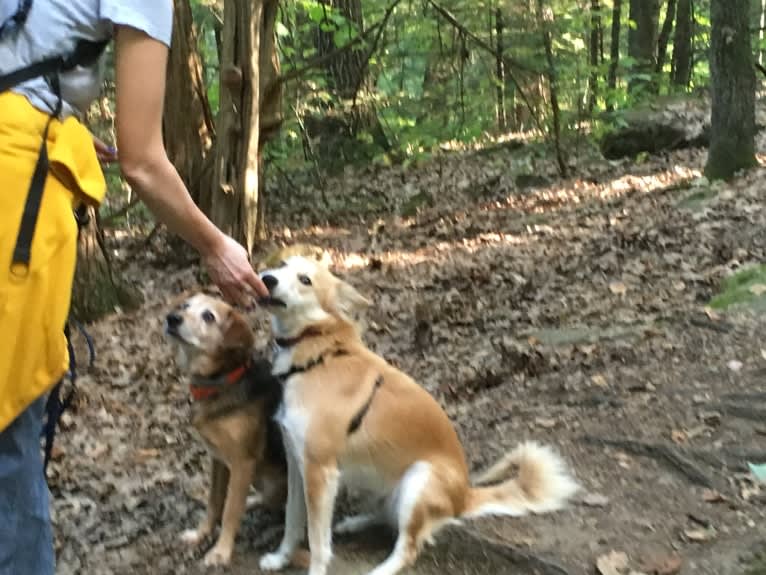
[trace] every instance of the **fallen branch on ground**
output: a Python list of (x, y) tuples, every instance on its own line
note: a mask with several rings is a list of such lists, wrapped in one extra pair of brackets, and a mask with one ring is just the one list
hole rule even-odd
[(585, 435), (583, 439), (586, 443), (617, 448), (636, 455), (651, 457), (664, 463), (680, 474), (692, 483), (711, 489), (715, 487), (713, 481), (695, 465), (681, 453), (680, 449), (670, 445), (662, 444), (655, 444), (629, 439), (611, 439)]

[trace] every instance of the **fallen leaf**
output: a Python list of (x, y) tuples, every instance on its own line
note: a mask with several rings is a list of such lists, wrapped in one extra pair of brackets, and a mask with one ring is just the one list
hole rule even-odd
[(760, 296), (766, 293), (766, 284), (755, 284), (749, 287), (750, 294), (751, 293), (756, 296)]
[(616, 295), (624, 295), (627, 291), (627, 286), (622, 282), (612, 282), (609, 284), (609, 288), (612, 293)]
[(596, 566), (597, 570), (600, 575), (627, 575), (628, 567), (628, 555), (624, 552), (612, 550), (609, 554), (600, 556), (596, 562)]
[(87, 457), (95, 460), (101, 457), (109, 451), (109, 446), (103, 443), (95, 442), (94, 444), (86, 448), (84, 452)]
[(552, 418), (545, 418), (539, 417), (535, 419), (536, 425), (545, 429), (550, 429), (554, 428), (557, 424), (557, 420)]
[(133, 461), (140, 463), (144, 462), (150, 459), (154, 459), (160, 456), (161, 452), (159, 449), (150, 448), (148, 449), (136, 449), (133, 454)]
[(680, 430), (675, 430), (675, 429), (671, 431), (671, 440), (678, 444), (686, 443), (687, 439), (688, 439), (687, 435), (684, 431)]
[(702, 496), (703, 500), (708, 503), (717, 503), (726, 502), (727, 500), (722, 494), (715, 490), (709, 489), (705, 489)]
[(591, 378), (592, 383), (597, 386), (603, 388), (604, 388), (608, 387), (608, 383), (606, 379), (603, 375), (599, 374), (594, 374)]
[(740, 371), (743, 366), (743, 362), (736, 360), (732, 360), (727, 363), (727, 367), (732, 371), (736, 372)]
[(684, 535), (689, 541), (696, 542), (706, 542), (712, 540), (715, 536), (715, 531), (712, 529), (690, 529), (684, 531)]
[(683, 563), (682, 558), (676, 554), (670, 554), (672, 555), (660, 556), (652, 558), (643, 564), (642, 569), (649, 575), (677, 575), (681, 570)]
[(585, 505), (589, 507), (603, 507), (607, 506), (609, 502), (609, 498), (604, 495), (597, 493), (589, 493), (583, 497), (582, 502)]
[(709, 428), (705, 424), (699, 425), (684, 430), (686, 435), (689, 440), (693, 439), (698, 436), (702, 435), (708, 432)]
[(719, 321), (721, 318), (720, 314), (708, 307), (704, 308), (705, 313), (710, 320), (713, 321)]

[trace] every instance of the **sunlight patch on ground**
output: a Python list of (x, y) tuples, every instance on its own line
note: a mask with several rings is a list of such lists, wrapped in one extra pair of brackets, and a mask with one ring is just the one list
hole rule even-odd
[(439, 263), (450, 259), (456, 249), (469, 253), (474, 253), (489, 246), (506, 246), (527, 244), (532, 238), (510, 234), (496, 233), (483, 233), (473, 238), (452, 242), (437, 242), (431, 246), (413, 251), (395, 250), (383, 252), (372, 255), (367, 255), (356, 253), (345, 253), (334, 250), (329, 252), (334, 265), (340, 269), (347, 270), (361, 269), (368, 267), (374, 262), (391, 267), (407, 267), (427, 263)]
[(351, 231), (347, 228), (331, 226), (310, 226), (302, 229), (296, 230), (285, 227), (281, 232), (281, 236), (287, 240), (291, 240), (311, 238), (322, 238), (347, 236), (351, 235)]
[(703, 176), (700, 170), (678, 165), (671, 169), (660, 172), (642, 175), (628, 174), (605, 183), (593, 183), (580, 179), (566, 182), (562, 185), (551, 186), (525, 194), (515, 193), (500, 201), (482, 206), (481, 211), (488, 211), (514, 209), (528, 213), (543, 213), (557, 210), (566, 206), (576, 206), (590, 200), (606, 201), (620, 197), (634, 190), (644, 193), (652, 193), (678, 183), (695, 179)]

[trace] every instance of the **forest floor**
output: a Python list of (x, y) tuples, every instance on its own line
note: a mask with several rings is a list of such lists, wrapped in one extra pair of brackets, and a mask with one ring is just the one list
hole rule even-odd
[[(270, 192), (269, 216), (277, 243), (311, 242), (330, 251), (336, 269), (375, 302), (367, 315), (366, 342), (435, 394), (459, 429), (472, 469), (480, 469), (525, 438), (553, 444), (572, 466), (585, 490), (567, 510), (544, 516), (477, 520), (445, 531), (421, 557), (411, 573), (606, 575), (743, 575), (766, 550), (766, 486), (757, 484), (746, 463), (766, 463), (766, 302), (766, 274), (760, 268), (734, 286), (725, 281), (733, 272), (766, 259), (766, 167), (712, 188), (699, 178), (705, 151), (687, 150), (634, 162), (585, 161), (569, 179), (555, 178), (548, 163), (525, 148), (448, 153), (418, 168), (371, 168), (326, 181), (322, 189), (282, 179)], [(114, 314), (88, 327), (98, 349), (95, 366), (80, 377), (77, 411), (66, 415), (50, 470), (59, 573), (116, 574), (207, 573), (201, 562), (206, 547), (190, 551), (177, 539), (180, 532), (195, 525), (203, 511), (209, 461), (189, 424), (189, 395), (162, 337), (162, 319), (177, 294), (198, 288), (194, 269), (159, 235), (148, 250), (141, 239), (110, 240), (129, 276), (139, 283), (147, 301), (137, 312)], [(280, 541), (281, 518), (250, 509), (238, 537), (230, 574), (258, 574), (257, 559)], [(334, 573), (364, 573), (391, 550), (390, 534), (374, 534), (336, 539)], [(252, 316), (260, 347), (269, 345), (267, 314), (257, 309)], [(726, 299), (751, 303), (719, 310), (707, 307), (712, 297), (728, 288)]]

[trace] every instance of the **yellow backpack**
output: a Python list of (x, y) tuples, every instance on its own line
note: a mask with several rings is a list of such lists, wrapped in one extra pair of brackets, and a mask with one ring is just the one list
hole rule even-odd
[[(74, 116), (59, 120), (62, 104), (58, 83), (58, 74), (76, 66), (89, 65), (99, 57), (107, 43), (80, 41), (72, 54), (52, 57), (0, 76), (0, 191), (0, 289), (0, 410), (0, 432), (6, 427), (31, 403), (55, 386), (66, 373), (68, 365), (67, 341), (63, 329), (67, 323), (77, 248), (77, 223), (72, 213), (102, 202), (106, 189), (105, 179), (96, 155), (91, 134)], [(51, 116), (37, 109), (23, 96), (10, 91), (15, 85), (40, 76), (46, 78), (58, 99), (57, 108)], [(23, 0), (13, 19), (14, 27), (22, 25), (31, 0)], [(49, 453), (51, 436), (45, 449)]]

